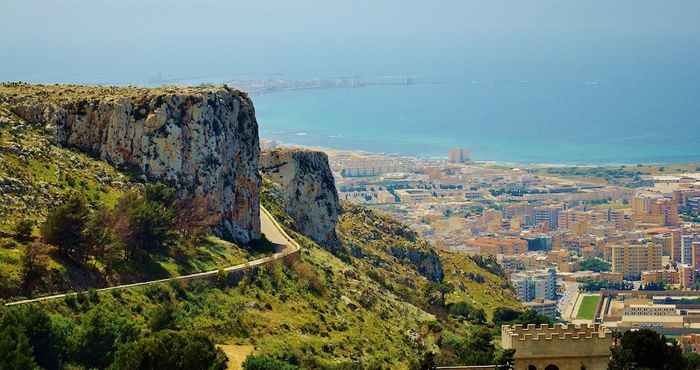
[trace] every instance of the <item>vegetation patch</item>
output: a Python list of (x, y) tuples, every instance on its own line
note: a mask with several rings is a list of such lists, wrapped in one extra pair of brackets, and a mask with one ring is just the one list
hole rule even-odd
[(601, 299), (599, 295), (587, 295), (582, 298), (577, 315), (577, 319), (590, 320), (594, 320), (597, 306), (600, 300)]

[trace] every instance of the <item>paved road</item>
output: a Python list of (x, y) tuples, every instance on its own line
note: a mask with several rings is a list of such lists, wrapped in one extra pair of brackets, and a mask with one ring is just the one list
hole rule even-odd
[(579, 295), (578, 288), (579, 284), (575, 282), (564, 281), (564, 291), (558, 303), (559, 307), (559, 311), (562, 319), (567, 321), (575, 319), (575, 315), (574, 308)]
[[(261, 232), (272, 242), (279, 246), (278, 252), (266, 257), (254, 260), (241, 264), (223, 268), (224, 272), (239, 271), (243, 271), (278, 260), (287, 256), (298, 252), (300, 248), (298, 244), (290, 237), (286, 233), (268, 211), (261, 206), (260, 218), (261, 220)], [(100, 292), (137, 287), (175, 281), (183, 281), (209, 277), (217, 274), (219, 269), (187, 275), (136, 283), (120, 285), (96, 290)], [(60, 299), (70, 295), (76, 295), (78, 292), (68, 292), (66, 293), (12, 302), (4, 305), (9, 306)]]

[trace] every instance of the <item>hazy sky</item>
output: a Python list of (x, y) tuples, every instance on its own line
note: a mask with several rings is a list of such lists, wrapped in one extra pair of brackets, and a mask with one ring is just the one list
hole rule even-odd
[(700, 0), (605, 0), (471, 1), (355, 0), (351, 1), (315, 0), (274, 1), (268, 0), (224, 1), (78, 0), (3, 0), (0, 4), (0, 80), (103, 82), (138, 82), (160, 73), (173, 77), (212, 76), (283, 73), (304, 75), (357, 73), (361, 74), (384, 73), (397, 69), (407, 72), (434, 64), (456, 69), (463, 64), (517, 63), (535, 69), (543, 61), (558, 61), (566, 65), (580, 65), (582, 59), (592, 69), (597, 64), (651, 60), (657, 63), (697, 63), (700, 40)]

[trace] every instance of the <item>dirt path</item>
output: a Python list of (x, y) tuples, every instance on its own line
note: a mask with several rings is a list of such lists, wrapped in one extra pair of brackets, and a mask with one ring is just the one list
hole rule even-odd
[(219, 345), (218, 347), (225, 353), (228, 359), (227, 366), (227, 370), (242, 370), (242, 365), (248, 355), (250, 355), (254, 350), (254, 346), (250, 345)]

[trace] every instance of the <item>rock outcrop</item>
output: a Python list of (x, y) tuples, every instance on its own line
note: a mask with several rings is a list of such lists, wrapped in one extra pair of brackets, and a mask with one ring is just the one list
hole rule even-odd
[(33, 124), (40, 124), (50, 129), (59, 145), (76, 148), (119, 167), (135, 169), (150, 180), (165, 182), (176, 188), (180, 197), (201, 197), (205, 199), (209, 212), (217, 219), (212, 231), (225, 239), (244, 243), (260, 237), (259, 202), (260, 180), (258, 170), (259, 150), (258, 127), (252, 102), (245, 93), (224, 87), (168, 88), (149, 89), (128, 87), (91, 87), (64, 85), (49, 85), (3, 84), (0, 88), (0, 102), (21, 118)]
[(267, 178), (281, 186), (284, 192), (286, 208), (286, 212), (292, 217), (297, 230), (322, 245), (332, 250), (336, 248), (338, 244), (335, 228), (339, 216), (340, 206), (334, 179), (328, 161), (327, 155), (323, 152), (298, 149), (277, 149), (261, 153), (261, 171)]
[(371, 261), (377, 266), (388, 266), (392, 264), (394, 259), (418, 272), (429, 280), (438, 282), (442, 280), (445, 274), (440, 257), (434, 248), (429, 245), (427, 241), (419, 237), (414, 230), (388, 216), (361, 206), (345, 203), (343, 207), (343, 211), (337, 228), (339, 238), (343, 244), (349, 247), (352, 256), (359, 259)]

